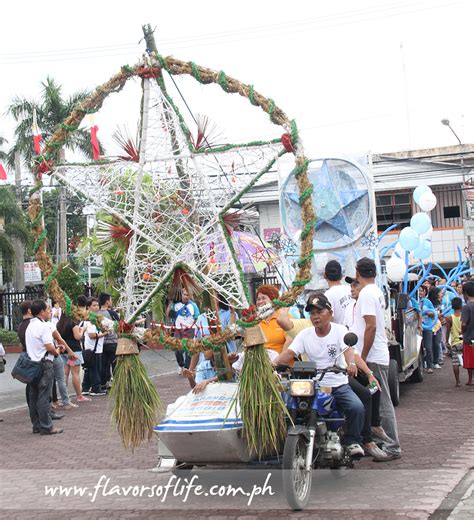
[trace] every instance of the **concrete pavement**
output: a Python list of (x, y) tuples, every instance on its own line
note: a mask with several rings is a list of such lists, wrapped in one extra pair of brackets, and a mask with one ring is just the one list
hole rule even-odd
[[(26, 408), (22, 408), (1, 413), (5, 422), (0, 423), (0, 481), (0, 518), (18, 519), (131, 518), (211, 518), (215, 520), (226, 518), (346, 518), (377, 519), (406, 517), (413, 518), (473, 518), (474, 509), (470, 471), (474, 466), (474, 447), (473, 394), (465, 387), (455, 388), (449, 358), (443, 369), (427, 376), (424, 383), (401, 385), (401, 405), (396, 409), (403, 452), (403, 458), (389, 463), (378, 464), (366, 459), (361, 460), (347, 479), (335, 480), (330, 476), (314, 480), (310, 509), (299, 513), (290, 513), (282, 500), (281, 491), (275, 483), (277, 494), (270, 502), (256, 502), (250, 507), (231, 509), (231, 501), (197, 509), (197, 502), (190, 501), (184, 506), (157, 503), (152, 506), (131, 499), (127, 502), (112, 500), (101, 505), (71, 502), (61, 506), (50, 497), (39, 497), (38, 489), (45, 482), (72, 482), (79, 484), (94, 482), (103, 474), (118, 482), (126, 476), (133, 482), (163, 482), (170, 476), (156, 475), (147, 471), (156, 464), (157, 450), (156, 439), (132, 452), (123, 449), (114, 427), (110, 422), (110, 408), (106, 397), (95, 397), (92, 402), (81, 404), (78, 409), (67, 412), (67, 416), (57, 424), (66, 430), (61, 436), (43, 437), (32, 434)], [(173, 353), (161, 352), (163, 358), (155, 357), (157, 352), (146, 352), (141, 355), (157, 371), (173, 373), (154, 378), (164, 404), (189, 390), (187, 382), (177, 375)], [(23, 497), (36, 497), (25, 505), (11, 500), (19, 488)], [(16, 391), (23, 398), (24, 388), (22, 384)], [(220, 479), (219, 469), (210, 474)], [(4, 383), (4, 373), (0, 378), (0, 389)], [(196, 471), (202, 480), (207, 476)]]

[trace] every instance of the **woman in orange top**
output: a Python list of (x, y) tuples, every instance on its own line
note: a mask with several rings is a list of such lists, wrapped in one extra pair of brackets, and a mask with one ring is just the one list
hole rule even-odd
[[(287, 339), (285, 331), (278, 325), (277, 321), (280, 311), (278, 308), (272, 315), (267, 318), (262, 320), (259, 325), (265, 335), (266, 341), (263, 346), (267, 349), (272, 350), (280, 354), (284, 349), (285, 343)], [(270, 285), (263, 285), (258, 287), (256, 293), (256, 304), (258, 308), (262, 307), (272, 302), (272, 300), (279, 297), (279, 293), (277, 287)]]

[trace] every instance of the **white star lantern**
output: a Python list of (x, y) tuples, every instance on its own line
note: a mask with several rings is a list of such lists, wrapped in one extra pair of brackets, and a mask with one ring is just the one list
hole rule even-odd
[(58, 166), (51, 174), (64, 182), (75, 192), (83, 195), (101, 213), (106, 213), (116, 221), (128, 243), (125, 271), (126, 275), (120, 304), (125, 310), (125, 320), (134, 320), (146, 307), (157, 292), (168, 283), (176, 267), (183, 266), (205, 290), (220, 293), (232, 304), (238, 307), (248, 306), (241, 273), (225, 236), (223, 217), (239, 200), (241, 195), (264, 174), (285, 150), (277, 139), (263, 144), (201, 149), (195, 150), (190, 143), (190, 134), (168, 96), (154, 79), (144, 79), (143, 84), (143, 102), (138, 161), (114, 159), (100, 164)]

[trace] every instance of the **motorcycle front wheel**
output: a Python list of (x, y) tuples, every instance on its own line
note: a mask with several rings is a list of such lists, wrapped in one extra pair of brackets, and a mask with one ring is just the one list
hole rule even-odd
[(286, 498), (290, 507), (295, 510), (301, 510), (306, 506), (309, 500), (311, 490), (312, 474), (311, 468), (308, 472), (305, 468), (306, 455), (308, 448), (308, 440), (302, 435), (289, 435), (285, 442), (282, 467), (283, 469), (283, 485)]

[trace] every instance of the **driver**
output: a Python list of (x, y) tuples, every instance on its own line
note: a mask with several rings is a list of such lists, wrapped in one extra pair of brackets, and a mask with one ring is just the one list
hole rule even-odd
[[(347, 330), (344, 326), (331, 321), (333, 316), (331, 304), (323, 293), (315, 293), (309, 297), (305, 310), (310, 313), (310, 319), (313, 327), (305, 329), (298, 334), (286, 351), (282, 353), (273, 361), (274, 365), (287, 364), (298, 355), (306, 354), (309, 360), (316, 363), (318, 370), (333, 367), (345, 346), (343, 340)], [(361, 446), (362, 439), (361, 434), (364, 422), (364, 405), (349, 386), (347, 374), (341, 373), (332, 373), (328, 372), (320, 382), (321, 386), (331, 387), (338, 407), (346, 418), (346, 433), (342, 441), (351, 457), (364, 456), (364, 451)], [(347, 366), (347, 373), (351, 376), (355, 376), (357, 372), (352, 346), (343, 352)]]

